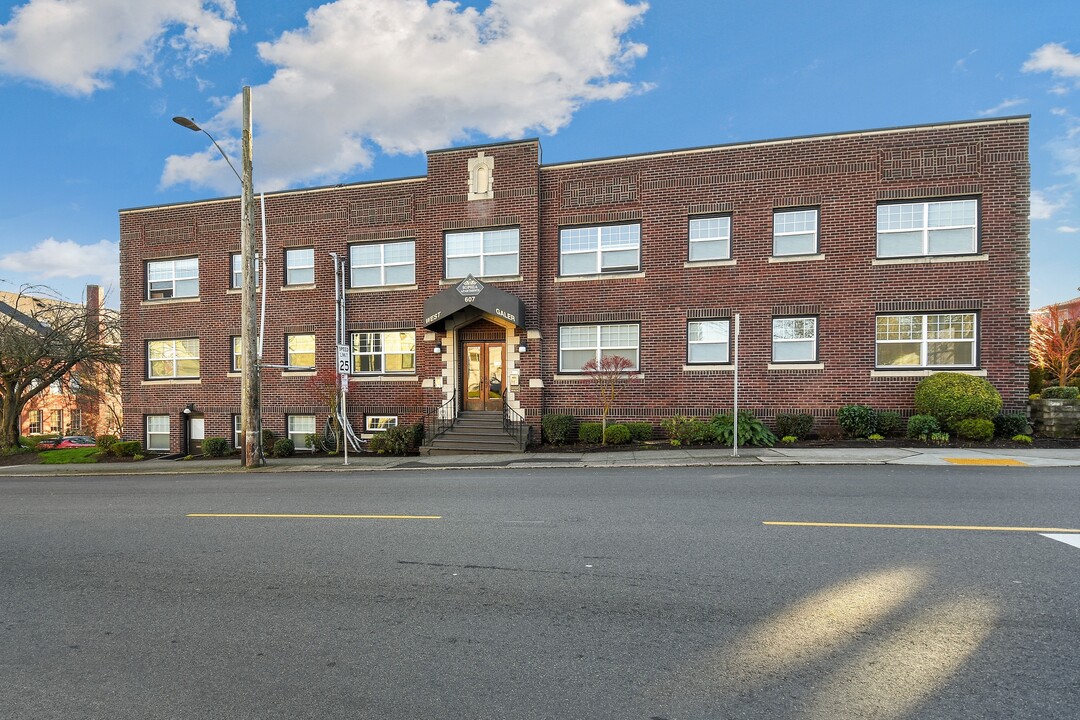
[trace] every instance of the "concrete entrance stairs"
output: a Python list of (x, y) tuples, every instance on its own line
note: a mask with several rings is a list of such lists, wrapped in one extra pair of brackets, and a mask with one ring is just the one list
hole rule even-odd
[(502, 424), (502, 413), (498, 411), (463, 411), (459, 412), (458, 418), (452, 428), (437, 438), (422, 450), (426, 455), (447, 455), (471, 453), (513, 453), (522, 451), (517, 440), (504, 432)]

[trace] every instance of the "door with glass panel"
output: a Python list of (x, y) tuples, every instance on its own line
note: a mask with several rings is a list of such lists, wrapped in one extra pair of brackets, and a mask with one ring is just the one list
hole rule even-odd
[(504, 377), (504, 365), (503, 361), (504, 349), (503, 343), (487, 342), (465, 342), (463, 346), (463, 368), (464, 410), (490, 410), (498, 411), (502, 410), (502, 397)]

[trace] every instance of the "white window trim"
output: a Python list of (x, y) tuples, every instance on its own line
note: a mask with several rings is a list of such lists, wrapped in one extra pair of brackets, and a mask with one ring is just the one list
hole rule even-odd
[[(688, 221), (688, 249), (687, 262), (692, 263), (721, 262), (731, 262), (732, 241), (731, 220), (731, 214), (720, 214), (717, 215), (690, 217)], [(692, 238), (693, 223), (697, 222), (718, 219), (727, 221), (727, 230), (726, 235), (720, 235), (713, 237), (706, 237)], [(708, 243), (722, 241), (726, 242), (726, 252), (723, 256), (693, 259), (694, 243)]]
[[(242, 274), (235, 267), (238, 263), (242, 263), (242, 253), (237, 252), (235, 253), (230, 253), (230, 290), (242, 290)], [(260, 263), (261, 265), (260, 255), (256, 252), (255, 259), (255, 273), (256, 287), (260, 287), (261, 273)]]
[[(978, 235), (980, 206), (978, 199), (968, 198), (954, 198), (912, 202), (880, 203), (877, 207), (876, 213), (883, 207), (914, 206), (922, 206), (922, 226), (918, 228), (888, 230), (876, 229), (876, 257), (880, 259), (942, 257), (976, 255), (978, 251), (979, 239)], [(975, 222), (971, 225), (929, 226), (929, 210), (931, 205), (954, 202), (971, 202), (975, 204)], [(972, 246), (970, 250), (957, 252), (945, 252), (931, 253), (930, 248), (930, 230), (951, 230), (968, 228), (972, 229)], [(915, 254), (882, 254), (881, 249), (882, 236), (893, 234), (909, 234), (921, 230), (922, 240), (922, 252)]]
[[(979, 353), (979, 314), (972, 311), (957, 311), (955, 312), (913, 313), (880, 313), (875, 316), (875, 369), (886, 372), (921, 370), (973, 369), (978, 367)], [(970, 339), (953, 339), (942, 341), (927, 340), (928, 318), (943, 315), (971, 315), (973, 323), (972, 333), (974, 337)], [(876, 336), (877, 330), (877, 320), (882, 317), (922, 317), (921, 330), (922, 328), (922, 339), (878, 340)], [(927, 365), (929, 344), (933, 342), (961, 342), (972, 343), (972, 363), (968, 365)], [(920, 346), (920, 365), (881, 365), (878, 361), (878, 350), (881, 345), (894, 344), (908, 344), (919, 342)]]
[[(617, 274), (626, 275), (641, 272), (641, 222), (630, 223), (618, 223), (584, 227), (576, 226), (560, 228), (559, 235), (559, 277), (587, 277)], [(603, 247), (601, 228), (614, 227), (634, 227), (638, 227), (638, 239), (635, 245), (629, 246)], [(562, 238), (563, 232), (572, 230), (578, 231), (583, 230), (596, 231), (596, 248), (584, 250), (562, 250)], [(563, 258), (568, 255), (585, 255), (594, 253), (596, 257), (596, 266), (592, 271), (569, 273), (565, 272)], [(604, 270), (603, 257), (605, 252), (623, 252), (635, 250), (637, 254), (637, 263), (633, 266), (617, 266), (611, 269)]]
[[(479, 273), (473, 276), (482, 278), (489, 277), (512, 277), (518, 275), (520, 271), (520, 228), (514, 227), (512, 228), (503, 228), (448, 232), (444, 236), (444, 262), (443, 275), (445, 279), (450, 280), (462, 279), (465, 275), (449, 275), (448, 266), (450, 259), (458, 260), (468, 258), (479, 258)], [(485, 236), (489, 233), (505, 232), (509, 230), (517, 231), (517, 248), (512, 251), (504, 251), (486, 252), (484, 248)], [(451, 254), (449, 248), (449, 238), (465, 235), (480, 235), (480, 251), (476, 253)], [(486, 261), (488, 257), (503, 257), (512, 255), (518, 258), (514, 271), (510, 273), (502, 273), (495, 275), (488, 275), (486, 268)]]
[[(621, 355), (618, 350), (634, 349), (638, 359), (635, 365), (627, 369), (627, 374), (636, 373), (640, 370), (641, 339), (640, 332), (640, 324), (635, 322), (628, 323), (569, 324), (559, 326), (559, 345), (558, 350), (559, 374), (587, 375), (580, 368), (568, 369), (563, 367), (562, 329), (572, 327), (591, 327), (596, 328), (596, 345), (594, 355), (598, 363), (606, 351), (608, 354)], [(637, 346), (602, 346), (601, 341), (602, 334), (601, 327), (620, 327), (623, 326), (632, 326), (637, 328)], [(583, 351), (591, 348), (576, 347), (568, 350)]]
[[(188, 300), (199, 297), (200, 291), (200, 273), (198, 257), (191, 257), (164, 259), (160, 260), (148, 260), (145, 264), (146, 292), (144, 300), (154, 302), (176, 300)], [(177, 278), (176, 263), (188, 260), (195, 260), (195, 276), (191, 278)], [(162, 279), (150, 281), (151, 265), (170, 265), (171, 279)], [(152, 298), (151, 282), (157, 283), (171, 282), (172, 286), (171, 293), (168, 297)], [(178, 281), (189, 281), (194, 280), (195, 292), (190, 294), (178, 295), (176, 291), (176, 285)]]
[[(818, 363), (819, 337), (819, 322), (817, 316), (785, 316), (772, 318), (772, 356), (771, 365), (808, 365)], [(776, 360), (776, 343), (796, 343), (805, 344), (810, 342), (811, 338), (776, 338), (776, 322), (787, 320), (812, 320), (814, 325), (814, 334), (812, 339), (813, 357), (805, 360), (786, 360), (780, 361)]]
[[(316, 333), (290, 333), (285, 335), (285, 363), (287, 366), (286, 371), (300, 371), (313, 370), (316, 366), (317, 350)], [(313, 345), (311, 352), (313, 357), (311, 365), (294, 365), (292, 361), (293, 352), (289, 345), (289, 340), (294, 337), (312, 337)], [(302, 352), (298, 351), (297, 354), (306, 354), (306, 350)]]
[[(318, 432), (317, 416), (310, 414), (288, 414), (286, 417), (286, 431), (285, 436), (293, 441), (295, 451), (313, 452), (315, 448), (308, 448), (306, 444), (306, 436), (310, 434), (314, 434)], [(294, 431), (292, 427), (293, 420), (301, 418), (311, 418), (311, 431), (305, 429)], [(300, 436), (294, 439), (294, 435)]]
[[(399, 423), (398, 416), (382, 415), (369, 415), (365, 417), (365, 432), (374, 433), (385, 432), (388, 428), (397, 427)], [(383, 424), (376, 421), (385, 421)]]
[[(415, 240), (400, 240), (384, 242), (357, 244), (349, 246), (349, 289), (366, 289), (384, 287), (395, 287), (414, 284), (416, 259), (415, 250), (416, 245)], [(412, 246), (412, 258), (406, 262), (385, 262), (386, 246), (408, 244)], [(353, 249), (363, 247), (379, 247), (379, 262), (375, 264), (357, 264), (353, 262)], [(386, 271), (388, 267), (404, 267), (412, 266), (412, 278), (408, 282), (388, 284), (386, 280)], [(379, 282), (375, 284), (358, 284), (355, 280), (356, 270), (379, 268)]]
[(243, 439), (244, 433), (242, 423), (242, 416), (239, 414), (233, 414), (233, 430), (232, 434), (233, 444), (233, 448), (239, 450), (243, 450)]
[(43, 410), (38, 409), (36, 410), (30, 410), (28, 416), (28, 434), (32, 435), (44, 433), (44, 414)]
[[(315, 265), (313, 247), (297, 247), (293, 248), (285, 248), (284, 258), (285, 270), (285, 287), (301, 287), (313, 285), (315, 281), (315, 275), (314, 271)], [(305, 250), (312, 250), (312, 260), (310, 265), (294, 265), (289, 262), (290, 256), (296, 252)], [(312, 280), (307, 282), (292, 282), (290, 279), (290, 273), (295, 270), (305, 270), (312, 269)]]
[[(146, 366), (146, 379), (151, 381), (188, 380), (195, 380), (201, 378), (201, 343), (197, 337), (187, 338), (151, 339), (145, 340)], [(169, 375), (160, 375), (156, 376), (152, 374), (152, 365), (154, 361), (151, 357), (150, 348), (151, 343), (173, 343), (173, 352), (171, 358), (161, 358), (160, 360), (171, 360), (173, 364), (173, 373)], [(178, 357), (176, 351), (176, 342), (194, 340), (199, 343), (199, 354), (191, 357)], [(177, 375), (178, 360), (195, 360), (199, 362), (199, 375)]]
[[(814, 256), (819, 255), (820, 245), (820, 207), (801, 207), (799, 208), (777, 208), (773, 210), (773, 236), (772, 257), (781, 258), (785, 257)], [(777, 252), (777, 239), (782, 238), (808, 235), (811, 231), (801, 230), (797, 231), (777, 232), (776, 227), (777, 216), (788, 214), (800, 213), (801, 212), (814, 212), (814, 228), (812, 232), (814, 249), (808, 252), (789, 252), (783, 253)]]
[[(380, 351), (360, 352), (356, 349), (358, 345), (356, 336), (365, 334), (382, 336), (388, 333), (409, 333), (409, 330), (367, 330), (363, 331), (351, 331), (349, 341), (354, 376), (375, 377), (386, 375), (391, 376), (403, 376), (416, 377), (416, 343), (415, 332), (413, 332), (413, 348), (412, 353), (399, 353), (393, 352), (387, 353), (385, 340), (380, 338)], [(386, 369), (386, 358), (387, 354), (392, 355), (412, 354), (413, 359), (412, 368), (391, 371)], [(356, 358), (365, 356), (374, 357), (378, 356), (380, 369), (373, 371), (359, 371), (360, 364)]]
[[(721, 366), (731, 364), (731, 322), (730, 318), (709, 318), (707, 319), (696, 319), (687, 321), (686, 332), (687, 341), (686, 358), (686, 364), (688, 367), (720, 365)], [(709, 323), (711, 322), (722, 322), (726, 324), (727, 331), (725, 343), (723, 343), (690, 340), (690, 326), (696, 323)], [(690, 350), (692, 345), (717, 345), (724, 344), (726, 347), (725, 359), (720, 361), (711, 360), (707, 362), (695, 362), (690, 359), (691, 354)]]
[[(165, 414), (145, 415), (144, 425), (145, 443), (147, 452), (168, 452), (171, 448), (170, 440), (171, 426), (171, 417)], [(152, 418), (166, 418), (166, 431), (161, 431), (151, 432), (150, 427), (150, 422)], [(164, 436), (164, 448), (154, 448), (150, 437), (159, 437)]]

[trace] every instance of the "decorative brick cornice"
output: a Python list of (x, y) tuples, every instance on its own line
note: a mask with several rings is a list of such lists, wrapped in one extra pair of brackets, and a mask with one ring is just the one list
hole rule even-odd
[(177, 242), (192, 243), (196, 242), (196, 227), (194, 223), (169, 223), (157, 225), (149, 225), (145, 231), (147, 244), (160, 244)]
[(398, 230), (389, 230), (371, 231), (348, 234), (346, 238), (347, 243), (354, 243), (395, 240), (410, 239), (415, 238), (417, 234), (416, 230), (412, 228)]
[(628, 211), (609, 212), (577, 215), (565, 216), (558, 218), (557, 222), (558, 226), (590, 225), (631, 221), (637, 221), (641, 220), (643, 216), (641, 210), (626, 210)]
[(980, 195), (982, 191), (981, 183), (939, 186), (928, 186), (878, 190), (876, 196), (878, 200), (889, 200), (912, 199)]
[(776, 305), (772, 307), (772, 316), (812, 316), (820, 314), (820, 304), (790, 304), (788, 305)]
[(822, 204), (822, 196), (819, 194), (807, 194), (805, 195), (797, 195), (775, 198), (773, 202), (773, 208), (777, 209), (782, 208), (789, 208), (813, 206), (818, 206)]
[(720, 202), (716, 203), (712, 203), (694, 204), (687, 207), (687, 215), (704, 215), (724, 213), (728, 213), (733, 212), (734, 206), (732, 202)]
[(524, 187), (522, 188), (517, 188), (501, 190), (494, 191), (494, 199), (517, 199), (531, 197), (535, 197), (539, 191), (534, 187)]
[(634, 175), (619, 175), (585, 179), (565, 180), (562, 185), (562, 207), (573, 208), (633, 202), (638, 200), (638, 177)]
[(271, 226), (291, 225), (316, 222), (329, 222), (342, 221), (346, 219), (346, 212), (343, 210), (337, 210), (319, 213), (299, 213), (273, 218), (267, 222)]
[(560, 324), (577, 324), (600, 323), (623, 322), (636, 322), (641, 320), (642, 314), (640, 311), (614, 311), (612, 312), (586, 313), (566, 314), (559, 314), (556, 321)]
[(350, 225), (355, 226), (389, 224), (408, 222), (412, 220), (413, 195), (399, 195), (394, 196), (361, 200), (350, 203), (348, 216)]
[(875, 304), (875, 311), (879, 313), (904, 312), (947, 311), (967, 311), (982, 310), (983, 303), (981, 299), (941, 299), (939, 300), (880, 302)]
[(398, 330), (416, 330), (416, 324), (407, 320), (392, 320), (388, 321), (374, 321), (352, 322), (348, 323), (347, 330), (352, 331)]
[(715, 309), (687, 309), (686, 314), (686, 319), (723, 319), (733, 317), (733, 312), (731, 308), (717, 308)]
[(850, 163), (832, 163), (820, 165), (812, 165), (790, 168), (690, 176), (667, 178), (660, 180), (649, 180), (642, 183), (642, 190), (658, 190), (680, 188), (689, 188), (805, 177), (875, 172), (879, 169), (877, 162), (854, 162)]
[(516, 226), (521, 224), (521, 220), (519, 216), (515, 215), (507, 215), (473, 219), (452, 220), (445, 222), (443, 226), (443, 230), (456, 230), (508, 226)]
[(982, 155), (979, 143), (958, 143), (949, 145), (906, 147), (884, 149), (880, 151), (880, 176), (883, 181), (902, 180), (953, 175), (962, 175), (975, 176), (981, 173), (980, 160)]

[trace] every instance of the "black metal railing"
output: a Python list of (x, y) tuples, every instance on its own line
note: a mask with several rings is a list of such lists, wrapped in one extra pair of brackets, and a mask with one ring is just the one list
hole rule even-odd
[(455, 411), (455, 404), (456, 390), (451, 392), (450, 397), (440, 405), (426, 412), (423, 417), (425, 432), (424, 446), (430, 446), (434, 440), (452, 428), (457, 418)]
[(523, 451), (526, 449), (529, 443), (531, 432), (531, 428), (522, 415), (510, 407), (507, 400), (505, 389), (502, 393), (502, 420), (504, 432), (514, 438), (517, 442), (519, 449)]

